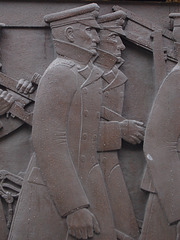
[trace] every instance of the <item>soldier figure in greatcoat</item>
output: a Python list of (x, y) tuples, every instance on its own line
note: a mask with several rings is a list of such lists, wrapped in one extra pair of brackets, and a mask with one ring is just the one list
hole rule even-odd
[(9, 240), (60, 239), (84, 239), (92, 238), (102, 240), (113, 240), (117, 239), (112, 212), (103, 173), (100, 166), (99, 159), (99, 152), (102, 146), (116, 145), (120, 146), (121, 140), (121, 125), (119, 121), (102, 121), (101, 115), (102, 107), (103, 70), (93, 64), (92, 60), (97, 52), (96, 48), (100, 40), (96, 30), (99, 26), (96, 20), (98, 14), (99, 8), (97, 4), (91, 4), (45, 16), (45, 21), (51, 25), (54, 45), (58, 57), (52, 62), (43, 75), (38, 88), (34, 112), (33, 131), (33, 142), (35, 153), (28, 168), (24, 181), (10, 233)]
[[(31, 156), (31, 150), (30, 146), (31, 146), (29, 138), (30, 138), (30, 130), (22, 127), (21, 130), (15, 131), (19, 128), (24, 124), (24, 122), (16, 118), (10, 116), (9, 111), (12, 106), (16, 100), (14, 96), (13, 92), (9, 91), (1, 86), (0, 89), (0, 141), (1, 139), (0, 146), (0, 154), (1, 152), (0, 161), (0, 170), (6, 171), (13, 175), (26, 170), (28, 163), (26, 160)], [(9, 230), (9, 226), (10, 222), (8, 215), (8, 211), (4, 210), (7, 208), (2, 204), (2, 199), (6, 198), (4, 193), (4, 196), (1, 188), (0, 190), (0, 239), (3, 240), (7, 240)], [(16, 90), (17, 88), (17, 92), (16, 96), (18, 96), (18, 92), (25, 94), (31, 93), (35, 90), (31, 82), (27, 80), (21, 79), (17, 82)], [(22, 134), (24, 139), (22, 143), (20, 140), (20, 134)], [(0, 22), (0, 28), (6, 25)], [(2, 188), (2, 177), (1, 179), (1, 186)], [(0, 68), (3, 66), (0, 64)], [(22, 164), (18, 164), (19, 161)]]
[(173, 13), (169, 16), (174, 19), (174, 25), (173, 32), (177, 54), (178, 63), (165, 78), (158, 92), (154, 101), (147, 125), (144, 141), (144, 151), (147, 162), (147, 170), (143, 179), (141, 188), (149, 192), (149, 197), (146, 208), (142, 232), (140, 239), (143, 240), (152, 240), (156, 239), (161, 240), (180, 240), (180, 193), (179, 189), (180, 183), (180, 169), (179, 148), (180, 126), (180, 109), (179, 105), (180, 93), (180, 13)]
[[(122, 115), (125, 85), (127, 78), (119, 68), (125, 62), (121, 57), (121, 53), (125, 48), (120, 36), (125, 36), (125, 33), (123, 29), (126, 17), (126, 13), (122, 11), (112, 12), (98, 17), (98, 23), (100, 24), (101, 28), (99, 32), (100, 40), (98, 51), (98, 56), (95, 61), (96, 65), (101, 68), (104, 72), (102, 76), (103, 82), (103, 96), (101, 116), (104, 121), (119, 121), (121, 130), (121, 139), (122, 139), (132, 144), (138, 144), (143, 140), (144, 134), (144, 128), (143, 123), (138, 121), (125, 119)], [(102, 145), (100, 151), (100, 163), (104, 176), (114, 218), (115, 225), (119, 239), (121, 239), (126, 236), (126, 239), (137, 239), (139, 235), (139, 231), (131, 200), (127, 188), (119, 162), (118, 153), (121, 148), (121, 142), (116, 143), (109, 139), (109, 145)]]

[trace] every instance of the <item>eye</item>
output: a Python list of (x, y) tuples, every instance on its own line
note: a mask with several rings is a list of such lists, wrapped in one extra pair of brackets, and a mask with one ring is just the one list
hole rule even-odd
[(91, 27), (88, 27), (87, 26), (86, 31), (90, 32), (91, 31)]
[(115, 34), (113, 34), (109, 37), (114, 40), (117, 38), (117, 35)]

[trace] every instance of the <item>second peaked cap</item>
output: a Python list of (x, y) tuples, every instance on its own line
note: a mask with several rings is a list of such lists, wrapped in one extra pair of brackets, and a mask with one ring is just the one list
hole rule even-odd
[(95, 28), (99, 29), (100, 27), (97, 22), (96, 19), (98, 16), (100, 7), (95, 3), (91, 3), (93, 4), (88, 4), (83, 6), (70, 9), (55, 13), (49, 14), (43, 17), (45, 22), (50, 24), (51, 28), (56, 28), (69, 25), (72, 24), (79, 23)]
[(102, 29), (112, 31), (117, 33), (121, 35), (125, 35), (125, 33), (123, 29), (127, 15), (124, 11), (121, 10), (107, 14), (99, 16), (97, 21), (100, 25)]
[(169, 16), (171, 18), (175, 21), (174, 22), (173, 26), (176, 27), (180, 27), (180, 13), (170, 13)]

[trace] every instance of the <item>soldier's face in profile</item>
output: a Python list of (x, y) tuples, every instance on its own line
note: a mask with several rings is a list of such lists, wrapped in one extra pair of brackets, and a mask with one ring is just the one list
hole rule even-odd
[(76, 26), (74, 29), (73, 34), (74, 32), (74, 44), (79, 45), (79, 46), (88, 50), (92, 52), (94, 56), (95, 54), (96, 56), (97, 51), (96, 49), (98, 44), (100, 40), (98, 35), (96, 29), (89, 26), (83, 25), (84, 24), (79, 24), (78, 23), (79, 27)]
[(117, 57), (121, 57), (121, 50), (122, 52), (125, 48), (125, 47), (120, 37), (117, 33), (107, 30), (101, 30), (99, 34), (100, 38), (100, 41), (99, 48), (105, 51), (107, 51), (116, 56)]

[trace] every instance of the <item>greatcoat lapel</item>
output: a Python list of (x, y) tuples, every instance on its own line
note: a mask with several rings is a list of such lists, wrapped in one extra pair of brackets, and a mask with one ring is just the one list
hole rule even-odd
[(127, 81), (127, 78), (119, 69), (117, 74), (116, 77), (111, 69), (111, 71), (103, 75), (103, 77), (106, 81), (106, 82), (110, 83), (102, 90), (105, 91), (109, 90), (111, 89), (122, 85), (123, 84)]
[(78, 71), (80, 75), (84, 77), (86, 79), (84, 83), (81, 86), (81, 88), (85, 87), (91, 84), (99, 79), (100, 79), (100, 78), (103, 74), (103, 70), (102, 70), (99, 68), (93, 65), (93, 66), (92, 70), (89, 66), (87, 66), (84, 68)]

